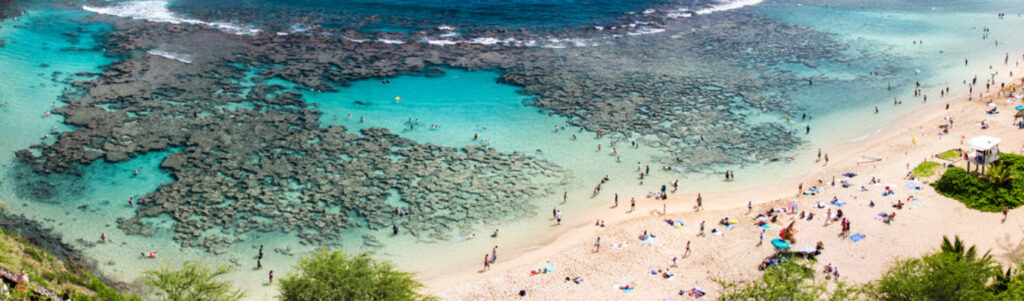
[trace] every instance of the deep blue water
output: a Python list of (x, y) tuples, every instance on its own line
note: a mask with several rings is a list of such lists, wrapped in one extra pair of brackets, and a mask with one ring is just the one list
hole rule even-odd
[[(644, 9), (675, 7), (707, 1), (695, 0), (617, 0), (613, 1), (597, 0), (260, 0), (238, 1), (171, 0), (171, 9), (181, 13), (199, 16), (229, 15), (240, 21), (255, 23), (275, 23), (286, 25), (311, 21), (329, 28), (352, 28), (362, 31), (406, 31), (434, 29), (441, 24), (454, 26), (461, 30), (469, 29), (482, 30), (514, 30), (518, 29), (539, 30), (571, 29), (580, 27), (613, 24), (628, 18), (630, 13), (642, 13)], [(310, 15), (321, 20), (304, 19)]]

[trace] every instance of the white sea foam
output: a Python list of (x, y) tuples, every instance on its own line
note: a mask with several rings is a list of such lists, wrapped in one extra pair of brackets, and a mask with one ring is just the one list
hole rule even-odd
[(170, 52), (162, 50), (151, 50), (147, 52), (148, 54), (162, 57), (174, 60), (185, 63), (192, 63), (193, 56), (189, 54), (179, 53)]
[(712, 13), (720, 11), (730, 10), (739, 8), (747, 6), (755, 5), (760, 3), (764, 0), (734, 0), (732, 1), (720, 1), (719, 4), (715, 5), (695, 11), (695, 13), (699, 15)]
[(176, 24), (188, 24), (203, 25), (215, 28), (236, 34), (256, 34), (261, 30), (246, 27), (225, 22), (211, 22), (178, 16), (167, 8), (169, 2), (161, 0), (146, 0), (144, 1), (136, 1), (126, 2), (110, 6), (100, 7), (95, 7), (86, 5), (81, 8), (94, 13), (154, 22), (158, 22)]
[(488, 45), (492, 45), (500, 43), (511, 44), (516, 44), (517, 40), (513, 38), (500, 39), (492, 37), (479, 37), (470, 40), (469, 43)]
[(447, 39), (442, 40), (438, 40), (424, 39), (428, 44), (433, 45), (443, 46), (452, 45), (459, 43), (459, 41), (455, 41)]
[(663, 32), (667, 31), (665, 29), (661, 28), (641, 27), (641, 28), (631, 32), (627, 32), (627, 34), (633, 36), (650, 34), (654, 34)]
[(441, 31), (454, 31), (455, 29), (455, 27), (448, 25), (440, 25), (440, 26), (436, 28)]
[(458, 36), (459, 34), (455, 32), (445, 32), (447, 33), (440, 34), (439, 37), (444, 38), (450, 38)]
[(377, 39), (376, 41), (388, 44), (403, 44), (406, 42), (399, 40), (393, 39), (379, 38), (381, 39)]

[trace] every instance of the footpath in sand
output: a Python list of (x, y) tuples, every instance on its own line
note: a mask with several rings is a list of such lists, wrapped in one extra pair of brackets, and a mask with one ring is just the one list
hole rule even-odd
[[(738, 282), (759, 279), (758, 265), (775, 251), (770, 241), (778, 236), (781, 229), (794, 220), (796, 230), (794, 252), (823, 242), (824, 248), (815, 265), (819, 280), (824, 264), (831, 264), (838, 269), (842, 280), (861, 283), (879, 278), (896, 259), (919, 256), (937, 249), (943, 236), (957, 235), (1003, 262), (1012, 262), (1024, 246), (1024, 209), (1011, 210), (1005, 223), (1000, 213), (989, 213), (968, 209), (958, 201), (939, 195), (927, 183), (939, 178), (909, 180), (908, 171), (925, 160), (947, 164), (933, 155), (954, 148), (969, 148), (965, 140), (982, 135), (1002, 138), (1000, 149), (1007, 153), (1021, 153), (1024, 145), (1024, 131), (1010, 125), (1021, 99), (1007, 97), (1011, 88), (1020, 93), (1020, 85), (1010, 85), (1003, 91), (994, 90), (979, 101), (977, 90), (973, 102), (965, 95), (936, 99), (914, 110), (870, 139), (833, 146), (825, 150), (831, 160), (819, 162), (820, 168), (781, 182), (788, 184), (740, 193), (703, 194), (705, 210), (695, 211), (695, 195), (670, 194), (668, 201), (638, 198), (636, 211), (631, 215), (628, 200), (616, 208), (600, 208), (594, 216), (606, 216), (606, 227), (595, 226), (593, 222), (575, 225), (554, 241), (514, 258), (500, 260), (486, 270), (467, 271), (459, 276), (425, 280), (432, 293), (448, 300), (488, 300), (517, 298), (519, 290), (526, 290), (529, 298), (535, 300), (606, 300), (627, 298), (644, 300), (691, 299), (677, 294), (697, 286), (704, 288), (710, 300), (717, 297), (722, 289), (714, 280)], [(763, 244), (759, 243), (761, 230), (755, 223), (757, 215), (771, 209), (788, 207), (794, 199), (799, 207), (793, 214), (784, 213), (766, 230)], [(826, 223), (826, 213), (839, 210), (849, 219), (851, 231), (843, 236), (839, 221)], [(1010, 78), (1004, 73), (995, 77), (995, 82), (1020, 83), (1019, 68), (1007, 68), (1019, 77)], [(939, 135), (945, 116), (955, 121), (948, 135)], [(885, 223), (877, 216), (883, 212), (897, 214), (892, 223)], [(718, 223), (725, 217), (739, 222), (729, 230)], [(822, 189), (813, 195), (797, 194), (800, 183), (805, 193), (814, 185)], [(1000, 112), (996, 115), (985, 114), (990, 99)], [(675, 275), (667, 279), (650, 271), (667, 270)], [(665, 220), (682, 220), (685, 225), (679, 228), (669, 225)], [(656, 236), (646, 242), (638, 239), (645, 231)], [(814, 214), (813, 220), (799, 219), (800, 211)], [(894, 191), (894, 195), (882, 196), (886, 185)], [(879, 157), (882, 161), (870, 162), (861, 155)], [(858, 242), (851, 241), (850, 234), (864, 235)], [(984, 119), (991, 125), (987, 130), (978, 126)], [(706, 223), (705, 235), (699, 235), (702, 220)], [(900, 200), (906, 202), (902, 209), (892, 207)], [(600, 236), (600, 252), (595, 252), (594, 244)], [(834, 197), (844, 203), (841, 207), (831, 203)], [(748, 212), (747, 201), (754, 201), (754, 209)], [(980, 77), (976, 90), (985, 88)], [(628, 292), (618, 288), (625, 285), (633, 287)], [(845, 177), (845, 173), (856, 173), (856, 177)], [(876, 184), (869, 184), (872, 178), (881, 180)], [(846, 189), (840, 183), (844, 180), (850, 184)], [(684, 256), (688, 242), (692, 249)], [(818, 209), (818, 201), (827, 205)], [(582, 278), (579, 283), (567, 279)], [(714, 228), (721, 234), (710, 234)]]

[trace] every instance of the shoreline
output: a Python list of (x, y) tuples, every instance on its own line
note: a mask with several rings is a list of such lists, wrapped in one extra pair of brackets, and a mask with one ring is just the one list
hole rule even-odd
[[(775, 183), (757, 185), (761, 187), (769, 186), (765, 190), (747, 189), (743, 191), (730, 190), (702, 193), (707, 211), (693, 212), (694, 196), (686, 194), (670, 194), (667, 202), (670, 206), (667, 216), (673, 219), (683, 217), (687, 225), (682, 228), (694, 230), (697, 218), (703, 218), (711, 223), (721, 217), (739, 210), (749, 201), (753, 201), (755, 208), (783, 204), (793, 197), (798, 183), (814, 184), (819, 179), (827, 183), (831, 177), (847, 172), (856, 172), (862, 175), (857, 180), (863, 181), (868, 174), (880, 174), (884, 180), (900, 178), (906, 173), (905, 164), (909, 164), (911, 168), (934, 154), (959, 145), (952, 145), (961, 135), (970, 138), (979, 134), (1005, 133), (1014, 131), (998, 121), (992, 121), (992, 129), (978, 130), (973, 123), (978, 121), (974, 111), (984, 107), (984, 101), (968, 101), (966, 93), (958, 93), (903, 112), (894, 122), (877, 132), (866, 134), (866, 138), (859, 138), (823, 147), (822, 151), (830, 156), (830, 164), (817, 170), (809, 170)], [(595, 206), (570, 223), (573, 228), (549, 240), (536, 243), (527, 251), (492, 265), (491, 270), (483, 274), (476, 271), (465, 271), (423, 278), (428, 290), (445, 298), (501, 298), (492, 294), (488, 295), (481, 288), (506, 292), (518, 291), (519, 288), (503, 286), (498, 283), (529, 281), (521, 278), (529, 269), (543, 266), (542, 262), (568, 258), (579, 259), (579, 249), (590, 249), (595, 236), (602, 236), (602, 242), (610, 241), (601, 233), (619, 231), (656, 220), (661, 223), (660, 202), (640, 198), (637, 203), (640, 216), (618, 214), (617, 210)], [(943, 116), (954, 116), (957, 125), (944, 140), (925, 133), (938, 131), (935, 127)], [(995, 135), (1004, 139), (1003, 150), (1016, 150), (1022, 143), (1020, 136)], [(928, 196), (962, 207), (969, 213), (986, 214), (967, 209), (957, 201), (939, 196), (928, 186)], [(581, 292), (584, 296), (607, 297), (621, 296), (618, 290), (602, 290), (604, 294), (596, 292)], [(851, 275), (847, 269), (846, 277), (859, 281), (877, 278), (880, 274), (868, 275), (864, 273)], [(882, 157), (883, 161), (872, 164), (860, 164), (861, 154)], [(1013, 113), (1012, 105), (1007, 106), (1000, 100), (996, 106), (1006, 106), (998, 119)], [(604, 228), (594, 227), (589, 221), (602, 218), (609, 226)], [(1013, 80), (1020, 80), (1020, 74), (1016, 73), (1008, 87), (1022, 87)], [(603, 271), (600, 266), (589, 266), (577, 270)], [(981, 240), (969, 239), (969, 243), (984, 248)], [(990, 99), (1000, 91), (985, 93), (985, 99)], [(552, 279), (553, 286), (564, 286), (559, 279)], [(926, 245), (933, 249), (940, 241), (934, 240)], [(1008, 69), (1020, 73), (1024, 69), (1019, 66)], [(796, 199), (805, 202), (815, 197), (798, 197)], [(738, 279), (749, 280), (751, 275), (746, 274)], [(945, 102), (950, 104), (950, 110), (942, 109)], [(703, 287), (710, 289), (712, 283), (704, 283)], [(664, 226), (652, 229), (664, 232)]]
[(116, 280), (106, 275), (99, 269), (96, 261), (88, 258), (72, 244), (64, 241), (63, 236), (43, 226), (38, 222), (18, 214), (11, 213), (9, 208), (0, 208), (0, 227), (3, 231), (16, 234), (28, 239), (31, 244), (54, 256), (59, 260), (84, 269), (97, 278), (104, 284), (124, 294), (141, 293), (142, 288), (127, 282)]

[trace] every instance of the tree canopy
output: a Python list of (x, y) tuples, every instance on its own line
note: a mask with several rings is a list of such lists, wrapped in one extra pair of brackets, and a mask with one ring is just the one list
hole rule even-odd
[(143, 281), (158, 291), (163, 299), (176, 301), (181, 300), (232, 301), (241, 299), (245, 295), (242, 291), (234, 289), (228, 282), (218, 279), (232, 270), (229, 266), (223, 265), (213, 268), (197, 261), (185, 261), (180, 269), (176, 269), (166, 266), (153, 270), (143, 271)]
[(412, 278), (413, 274), (397, 270), (390, 262), (373, 260), (368, 253), (348, 255), (341, 252), (322, 249), (300, 259), (295, 271), (279, 281), (281, 298), (287, 301), (310, 300), (428, 300), (434, 298), (420, 294), (416, 291), (423, 285)]

